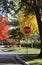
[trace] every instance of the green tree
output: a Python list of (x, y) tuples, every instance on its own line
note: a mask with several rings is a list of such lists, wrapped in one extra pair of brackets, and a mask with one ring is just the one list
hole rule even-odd
[(9, 36), (10, 34), (13, 39), (17, 39), (18, 41), (18, 47), (22, 47), (21, 46), (20, 40), (24, 38), (25, 38), (23, 33), (19, 31), (21, 30), (18, 28), (14, 29), (13, 29), (9, 31)]

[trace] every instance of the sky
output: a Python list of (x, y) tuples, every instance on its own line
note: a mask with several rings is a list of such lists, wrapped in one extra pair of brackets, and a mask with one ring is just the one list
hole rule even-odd
[[(2, 5), (0, 1), (0, 15), (2, 16), (6, 16), (6, 12), (3, 7), (3, 3)], [(8, 0), (8, 2), (12, 1), (13, 0)]]

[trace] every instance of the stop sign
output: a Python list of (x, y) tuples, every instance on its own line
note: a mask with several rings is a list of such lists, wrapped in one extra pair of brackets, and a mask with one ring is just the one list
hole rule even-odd
[(27, 26), (23, 28), (23, 32), (26, 34), (29, 34), (31, 32), (31, 28)]

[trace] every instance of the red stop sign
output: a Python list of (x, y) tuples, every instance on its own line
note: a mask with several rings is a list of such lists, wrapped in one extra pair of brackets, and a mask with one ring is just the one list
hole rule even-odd
[(25, 34), (29, 34), (31, 31), (30, 27), (26, 27), (28, 26), (24, 27), (23, 31), (24, 31)]

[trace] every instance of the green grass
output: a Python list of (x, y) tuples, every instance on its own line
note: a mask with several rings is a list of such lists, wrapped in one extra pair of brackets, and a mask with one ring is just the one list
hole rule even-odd
[(11, 52), (9, 51), (13, 51), (14, 53), (14, 51), (19, 52), (30, 52), (31, 53), (32, 52), (37, 53), (38, 52), (39, 54), (40, 50), (41, 49), (33, 48), (23, 48), (25, 47), (17, 48), (11, 47), (9, 48), (5, 48), (5, 50)]
[(29, 63), (31, 65), (42, 65), (42, 58), (38, 58), (38, 56), (37, 58), (38, 54), (30, 54), (28, 55), (20, 55), (21, 58), (27, 62), (25, 63)]

